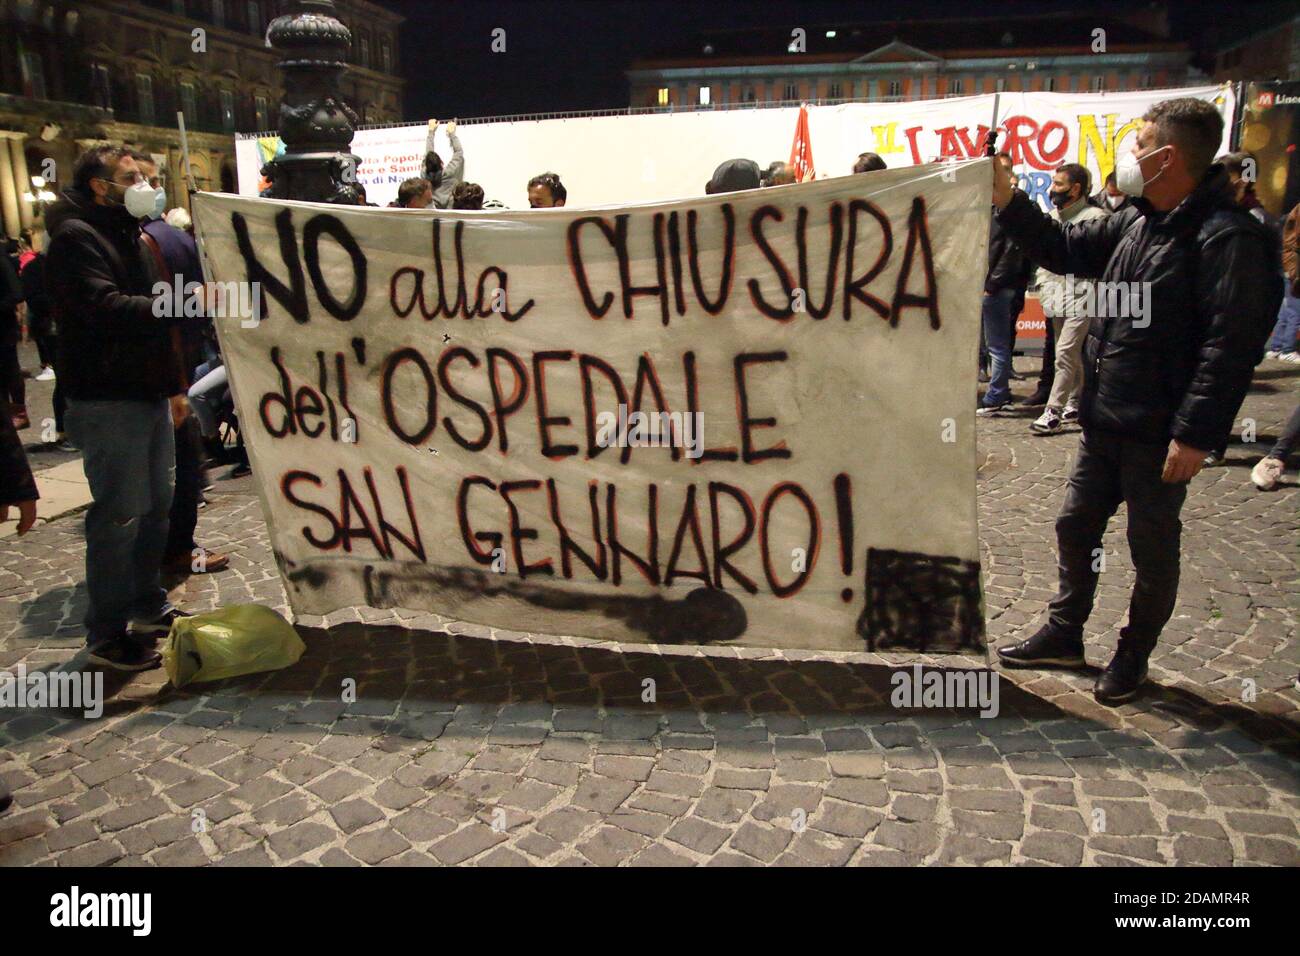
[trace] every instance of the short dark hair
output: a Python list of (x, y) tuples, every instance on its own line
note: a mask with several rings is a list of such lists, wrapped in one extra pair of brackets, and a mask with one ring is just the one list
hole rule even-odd
[(461, 182), (454, 188), (452, 196), (452, 209), (478, 210), (482, 208), (485, 194), (481, 186), (475, 183)]
[(1014, 166), (1014, 159), (1008, 150), (1001, 150), (996, 155), (997, 160), (1006, 160), (1008, 164)]
[(88, 196), (92, 194), (91, 181), (96, 178), (111, 179), (121, 158), (130, 154), (130, 150), (120, 145), (106, 144), (92, 147), (80, 156), (74, 169), (72, 188), (81, 193)]
[(1090, 171), (1085, 167), (1076, 163), (1067, 163), (1058, 167), (1057, 171), (1064, 173), (1069, 180), (1071, 185), (1079, 185), (1081, 189), (1081, 196), (1085, 197), (1089, 194), (1090, 186)]
[(853, 166), (853, 173), (866, 173), (866, 172), (883, 170), (888, 168), (886, 162), (877, 154), (873, 152), (864, 152), (859, 155)]
[(423, 167), (425, 176), (432, 186), (440, 185), (443, 173), (443, 162), (440, 156), (435, 151), (431, 150), (426, 153)]
[(1117, 180), (1116, 172), (1113, 168), (1105, 177), (1103, 185), (1112, 185), (1116, 184)]
[(397, 195), (397, 202), (399, 206), (404, 208), (408, 207), (412, 201), (422, 195), (427, 190), (432, 188), (429, 180), (421, 177), (406, 179), (399, 187)]
[(1248, 162), (1257, 170), (1257, 165), (1254, 155), (1247, 151), (1236, 151), (1219, 156), (1218, 160), (1230, 174), (1243, 178), (1242, 172)]
[(528, 189), (537, 186), (544, 186), (548, 188), (553, 200), (558, 201), (565, 201), (567, 197), (567, 191), (561, 182), (558, 174), (551, 172), (545, 172), (530, 179), (528, 183)]
[(1156, 140), (1159, 146), (1175, 144), (1184, 157), (1189, 175), (1198, 180), (1208, 170), (1221, 143), (1224, 123), (1218, 110), (1211, 102), (1191, 97), (1180, 97), (1157, 102), (1144, 114), (1143, 120), (1157, 126)]

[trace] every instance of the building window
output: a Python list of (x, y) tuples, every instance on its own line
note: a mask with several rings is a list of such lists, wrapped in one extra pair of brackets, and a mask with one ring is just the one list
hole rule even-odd
[(359, 48), (358, 50), (359, 62), (362, 67), (369, 68), (371, 64), (370, 35), (367, 31), (359, 31)]
[(190, 82), (182, 82), (179, 86), (181, 109), (187, 124), (197, 124), (198, 120), (197, 99), (197, 93), (195, 85)]
[(22, 81), (25, 95), (37, 99), (46, 99), (46, 90), (43, 63), (39, 53), (32, 51), (23, 51), (21, 58)]
[(232, 91), (227, 89), (220, 90), (220, 104), (223, 129), (227, 132), (234, 132), (236, 127), (236, 121), (234, 103), (234, 95)]
[(155, 106), (152, 83), (152, 77), (148, 74), (136, 74), (135, 80), (137, 97), (138, 119), (142, 125), (153, 125), (155, 118)]
[(91, 100), (93, 105), (101, 108), (112, 109), (112, 86), (110, 74), (107, 66), (100, 64), (93, 64), (91, 68)]
[(1103, 90), (1105, 85), (1104, 76), (1099, 75), (1095, 75), (1089, 78), (1089, 88), (1090, 92), (1099, 92)]
[(711, 104), (711, 88), (708, 86), (700, 86), (698, 92), (698, 101), (699, 105), (706, 106)]
[(756, 102), (756, 92), (754, 86), (744, 86), (742, 93), (742, 102)]
[(267, 97), (263, 95), (259, 95), (254, 97), (255, 123), (257, 130), (267, 130), (269, 127), (269, 114)]
[(380, 62), (382, 71), (386, 73), (393, 73), (392, 52), (390, 41), (386, 38), (381, 40), (380, 49)]
[(260, 3), (256, 0), (249, 0), (246, 5), (246, 9), (249, 31), (256, 35), (261, 35), (263, 32), (262, 12)]
[(787, 81), (784, 87), (784, 94), (783, 98), (788, 101), (796, 100), (799, 98), (797, 85), (796, 83)]
[(1056, 80), (1055, 76), (1045, 76), (1043, 79), (1043, 90), (1047, 92), (1056, 92)]
[(187, 7), (186, 0), (172, 0), (171, 5), (172, 12), (178, 16), (187, 16)]
[(657, 105), (661, 107), (669, 105), (670, 90), (664, 86), (657, 89)]
[(223, 28), (226, 24), (226, 12), (224, 0), (211, 0), (212, 20), (215, 25)]
[(1002, 92), (1006, 90), (1006, 80), (1002, 77), (998, 77), (995, 82), (995, 92)]
[(838, 99), (842, 98), (842, 89), (841, 84), (837, 82), (829, 83), (827, 95), (829, 99)]
[(1153, 86), (1153, 79), (1151, 73), (1145, 73), (1140, 76), (1140, 89), (1151, 89)]
[(955, 78), (949, 81), (949, 93), (956, 95), (962, 95), (964, 92), (964, 81), (960, 78)]
[(902, 85), (900, 80), (889, 80), (887, 87), (887, 95), (891, 97), (900, 97), (902, 94)]

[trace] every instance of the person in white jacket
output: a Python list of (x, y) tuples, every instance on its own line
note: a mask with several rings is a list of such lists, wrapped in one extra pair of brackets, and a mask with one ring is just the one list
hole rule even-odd
[(456, 120), (448, 122), (445, 128), (452, 150), (452, 158), (444, 165), (442, 159), (435, 150), (435, 135), (440, 123), (435, 119), (429, 121), (426, 142), (426, 154), (424, 164), (424, 174), (433, 187), (433, 208), (448, 209), (452, 207), (453, 193), (464, 177), (464, 161), (462, 148), (456, 133)]
[[(1055, 274), (1039, 266), (1037, 273), (1038, 294), (1047, 321), (1052, 323), (1055, 336), (1055, 374), (1045, 410), (1029, 427), (1033, 433), (1043, 435), (1056, 433), (1065, 425), (1078, 421), (1078, 400), (1083, 384), (1083, 351), (1096, 297), (1095, 281)], [(1062, 222), (1077, 222), (1106, 217), (1110, 213), (1088, 202), (1090, 173), (1084, 166), (1071, 163), (1059, 167), (1054, 173), (1049, 195), (1053, 205), (1052, 217)]]

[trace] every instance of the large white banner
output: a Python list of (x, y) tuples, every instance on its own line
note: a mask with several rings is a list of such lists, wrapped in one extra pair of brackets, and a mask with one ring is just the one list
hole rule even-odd
[(716, 643), (786, 648), (983, 653), (983, 624), (975, 500), (974, 379), (990, 205), (990, 161), (981, 159), (661, 204), (578, 210), (456, 213), (341, 207), (200, 193), (193, 205), (212, 280), (259, 284), (263, 317), (217, 321), (277, 559), (295, 612), (317, 614), (356, 605), (421, 609), (492, 626), (635, 642)]
[[(735, 109), (471, 124), (458, 130), (466, 157), (465, 179), (482, 185), (486, 195), (512, 208), (527, 208), (527, 180), (544, 170), (560, 173), (572, 206), (667, 201), (701, 195), (715, 167), (726, 159), (749, 158), (763, 165), (788, 158), (799, 109), (795, 108)], [(1079, 162), (1095, 175), (1094, 191), (1113, 168), (1118, 151), (1130, 148), (1141, 116), (1154, 103), (1172, 96), (1194, 96), (1218, 103), (1226, 118), (1222, 150), (1227, 152), (1235, 105), (1231, 85), (1126, 93), (1002, 93), (998, 99), (999, 147), (1011, 151), (1024, 188), (1047, 209), (1051, 172), (1063, 163)], [(891, 168), (954, 158), (979, 158), (993, 114), (994, 95), (894, 103), (860, 103), (809, 107), (811, 142), (819, 176), (847, 175), (860, 152), (877, 152)], [(357, 131), (352, 149), (362, 160), (357, 174), (372, 202), (387, 206), (402, 181), (421, 174), (427, 127), (416, 125)], [(239, 140), (236, 145), (240, 193), (257, 196), (262, 165), (278, 146), (278, 137)], [(446, 137), (439, 133), (436, 146), (445, 160), (451, 156)]]

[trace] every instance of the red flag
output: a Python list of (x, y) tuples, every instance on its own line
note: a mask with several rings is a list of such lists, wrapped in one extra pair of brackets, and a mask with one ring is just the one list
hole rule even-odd
[(813, 180), (815, 173), (810, 137), (807, 104), (801, 104), (788, 164), (794, 173), (796, 182), (805, 182)]

